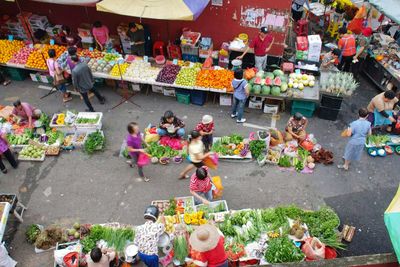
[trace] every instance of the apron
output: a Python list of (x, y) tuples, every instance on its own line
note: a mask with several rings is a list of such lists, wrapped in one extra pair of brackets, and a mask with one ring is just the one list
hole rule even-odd
[[(393, 123), (388, 119), (381, 115), (377, 109), (374, 109), (374, 127), (384, 125), (390, 125)], [(391, 116), (393, 115), (393, 111), (391, 110), (386, 110), (385, 112)]]

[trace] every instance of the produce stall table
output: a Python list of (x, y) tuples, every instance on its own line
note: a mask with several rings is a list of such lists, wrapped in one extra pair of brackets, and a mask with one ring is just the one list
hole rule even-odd
[(11, 209), (11, 207), (10, 203), (6, 202), (0, 202), (0, 242), (2, 241), (4, 234), (6, 226), (8, 219), (9, 213)]
[(387, 83), (391, 82), (395, 87), (400, 88), (400, 70), (396, 70), (390, 65), (386, 67), (383, 65), (381, 61), (376, 60), (375, 57), (368, 56), (365, 60), (363, 71), (366, 76), (380, 89), (385, 92)]

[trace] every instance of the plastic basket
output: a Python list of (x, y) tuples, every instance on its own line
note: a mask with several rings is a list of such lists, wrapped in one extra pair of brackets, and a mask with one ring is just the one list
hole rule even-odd
[(190, 92), (191, 99), (191, 103), (196, 105), (203, 106), (206, 101), (207, 93), (203, 91), (198, 91), (194, 90)]
[(322, 106), (320, 106), (318, 116), (320, 118), (326, 120), (336, 121), (339, 113), (340, 111), (340, 109), (336, 109)]
[[(74, 124), (77, 129), (101, 129), (102, 125), (102, 121), (103, 113), (101, 112), (79, 112), (75, 121), (75, 124)], [(97, 122), (92, 124), (90, 123), (77, 123), (77, 121), (81, 118), (95, 118), (98, 117), (98, 121)]]
[(12, 80), (19, 81), (23, 81), (29, 75), (27, 71), (22, 69), (12, 68), (7, 68), (7, 71), (11, 79)]
[(184, 61), (199, 62), (199, 57), (198, 55), (182, 54), (182, 58)]
[(176, 97), (178, 102), (180, 103), (189, 105), (190, 103), (190, 94), (176, 93)]
[(296, 100), (292, 102), (292, 109), (295, 108), (306, 109), (314, 111), (316, 106), (317, 105), (313, 102), (307, 101), (300, 101)]

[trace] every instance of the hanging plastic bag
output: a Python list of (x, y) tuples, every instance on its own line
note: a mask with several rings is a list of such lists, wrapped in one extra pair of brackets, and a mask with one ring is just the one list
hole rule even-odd
[(318, 260), (325, 259), (325, 244), (323, 244), (318, 238), (312, 237), (314, 238), (307, 238), (304, 243), (302, 247), (302, 250), (305, 255), (307, 260)]
[(127, 148), (128, 148), (126, 141), (127, 140), (123, 140), (123, 142), (120, 149), (119, 157), (124, 158), (128, 158), (126, 159), (130, 158), (129, 153)]
[(213, 200), (218, 199), (222, 197), (224, 188), (222, 184), (222, 180), (221, 180), (220, 176), (215, 176), (213, 177), (212, 178), (212, 182), (215, 187), (215, 189), (213, 186), (213, 192), (212, 190), (213, 196)]
[(140, 168), (141, 167), (148, 165), (150, 162), (150, 156), (149, 158), (148, 154), (143, 153), (139, 153), (137, 164)]

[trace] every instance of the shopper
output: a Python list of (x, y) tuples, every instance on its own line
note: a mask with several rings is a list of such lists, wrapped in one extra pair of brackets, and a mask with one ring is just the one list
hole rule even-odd
[(97, 48), (102, 51), (105, 47), (106, 45), (109, 41), (109, 29), (99, 21), (97, 21), (93, 23), (93, 27), (92, 32), (94, 39), (95, 39)]
[(179, 179), (183, 179), (187, 178), (186, 176), (190, 171), (196, 167), (199, 168), (203, 166), (203, 161), (204, 159), (212, 154), (212, 152), (209, 152), (205, 153), (205, 149), (204, 145), (202, 141), (202, 137), (198, 131), (192, 130), (188, 145), (188, 152), (190, 163), (184, 170), (180, 175)]
[(237, 118), (236, 122), (239, 123), (244, 123), (246, 120), (243, 116), (246, 101), (249, 95), (249, 90), (247, 81), (243, 78), (243, 70), (241, 69), (237, 69), (234, 73), (234, 79), (232, 82), (232, 86), (234, 90), (233, 101), (233, 103), (231, 115), (232, 118)]
[(359, 112), (359, 119), (350, 123), (350, 124), (347, 130), (347, 136), (351, 138), (346, 146), (343, 158), (345, 160), (343, 165), (336, 166), (340, 169), (348, 170), (349, 166), (352, 161), (359, 161), (365, 145), (367, 136), (371, 134), (371, 123), (367, 120), (368, 114), (368, 110), (364, 108), (360, 108), (358, 114)]
[(11, 166), (15, 169), (18, 167), (18, 163), (15, 158), (12, 151), (10, 150), (9, 145), (7, 138), (7, 135), (5, 131), (1, 130), (0, 133), (0, 169), (5, 175), (7, 172), (7, 170), (1, 158), (3, 156), (7, 159)]
[(356, 79), (359, 79), (360, 74), (364, 64), (365, 59), (368, 54), (368, 47), (371, 41), (371, 37), (372, 33), (373, 33), (372, 28), (368, 27), (362, 30), (362, 34), (357, 38), (357, 50), (356, 54), (353, 59), (354, 63), (353, 64), (353, 72)]
[(93, 86), (94, 84), (92, 72), (86, 63), (82, 62), (79, 62), (79, 57), (75, 55), (70, 58), (76, 65), (72, 71), (72, 80), (75, 87), (80, 93), (84, 101), (88, 108), (87, 111), (91, 112), (95, 111), (89, 99), (88, 93), (89, 91), (93, 92), (100, 102), (100, 104), (105, 104), (105, 97), (100, 94)]
[(159, 128), (157, 128), (157, 134), (160, 136), (181, 137), (180, 138), (184, 137), (185, 133), (185, 128), (184, 130), (185, 125), (183, 121), (175, 116), (173, 112), (169, 110), (165, 112), (163, 117), (161, 117), (160, 121)]
[(158, 247), (158, 243), (160, 236), (164, 233), (165, 229), (164, 222), (165, 220), (163, 216), (161, 218), (161, 222), (157, 222), (159, 215), (159, 211), (157, 206), (151, 205), (146, 208), (144, 216), (145, 222), (144, 224), (137, 227), (135, 233), (134, 243), (138, 248), (139, 253), (138, 254), (140, 258), (145, 265), (149, 267), (159, 267)]
[(81, 47), (81, 39), (78, 34), (72, 32), (69, 26), (63, 25), (62, 28), (61, 39), (62, 45), (66, 45), (68, 47)]
[(221, 267), (228, 267), (228, 258), (224, 248), (224, 244), (225, 242), (224, 237), (220, 230), (214, 225), (210, 224), (205, 224), (198, 227), (190, 236), (189, 243), (193, 250), (200, 253), (193, 253), (194, 257), (194, 262), (196, 266)]
[(14, 120), (18, 124), (28, 124), (28, 128), (33, 128), (33, 120), (35, 119), (39, 119), (42, 113), (39, 109), (35, 108), (31, 105), (28, 103), (18, 100), (13, 103), (14, 108), (11, 114)]
[(255, 62), (255, 67), (259, 70), (264, 70), (267, 65), (267, 55), (271, 48), (274, 43), (274, 38), (268, 31), (267, 27), (261, 27), (259, 32), (258, 35), (253, 38), (250, 44), (242, 54), (242, 55), (236, 58), (240, 59), (244, 59), (243, 58), (248, 52), (250, 48), (254, 48)]
[(60, 67), (56, 60), (56, 52), (53, 48), (48, 50), (48, 54), (49, 58), (46, 61), (46, 62), (50, 76), (53, 77), (53, 84), (63, 95), (63, 101), (64, 103), (68, 102), (72, 100), (72, 98), (68, 92), (67, 93), (66, 81), (63, 74), (63, 70)]
[(296, 22), (302, 18), (303, 17), (304, 5), (305, 3), (309, 11), (310, 9), (310, 7), (309, 0), (293, 0), (292, 3), (291, 9), (292, 11), (292, 17), (295, 22)]
[(394, 117), (394, 109), (396, 105), (399, 105), (399, 100), (396, 96), (395, 91), (389, 90), (379, 94), (372, 98), (370, 102), (367, 107), (369, 114), (368, 119), (374, 127), (387, 127), (387, 131), (391, 132), (392, 128), (391, 124), (396, 123), (396, 119)]
[(143, 148), (143, 144), (145, 143), (139, 129), (138, 123), (132, 122), (127, 125), (128, 134), (126, 138), (127, 147), (129, 154), (132, 159), (131, 167), (135, 164), (137, 165), (139, 177), (145, 181), (146, 182), (150, 181), (150, 179), (144, 176), (143, 171), (143, 167), (138, 165), (138, 161), (140, 153), (145, 153), (145, 150)]
[(338, 68), (343, 71), (348, 72), (350, 72), (351, 67), (353, 59), (356, 54), (356, 41), (354, 35), (352, 34), (347, 33), (347, 27), (343, 27), (339, 29), (339, 33), (340, 39), (338, 43), (338, 47), (341, 51), (342, 58)]
[(97, 247), (96, 247), (91, 250), (90, 254), (86, 256), (87, 267), (111, 267), (110, 263), (115, 260), (116, 255), (115, 251), (114, 251), (110, 249), (104, 249), (106, 248), (101, 249)]
[(195, 205), (204, 204), (209, 205), (210, 201), (213, 201), (212, 184), (211, 177), (209, 173), (209, 168), (206, 166), (202, 166), (204, 167), (197, 168), (196, 172), (192, 174), (190, 181), (190, 193), (194, 196), (195, 200)]
[(308, 120), (301, 113), (297, 112), (289, 119), (289, 120), (286, 127), (286, 133), (285, 140), (287, 141), (291, 141), (294, 139), (298, 141), (299, 142), (303, 141), (306, 137), (306, 128), (308, 124)]
[(127, 34), (127, 35), (130, 39), (131, 50), (131, 54), (139, 56), (144, 56), (145, 54), (145, 37), (143, 27), (133, 22), (129, 23), (129, 28)]
[(214, 126), (213, 117), (210, 115), (204, 115), (201, 122), (197, 124), (195, 130), (199, 132), (200, 133), (202, 137), (202, 141), (205, 147), (205, 151), (210, 151), (213, 143), (213, 138)]

